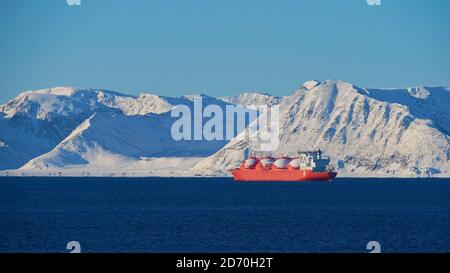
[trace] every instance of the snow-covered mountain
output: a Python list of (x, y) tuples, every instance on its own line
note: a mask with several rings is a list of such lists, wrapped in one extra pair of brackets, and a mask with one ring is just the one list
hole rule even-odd
[(259, 93), (244, 93), (236, 96), (215, 98), (204, 95), (192, 95), (175, 98), (146, 94), (135, 97), (105, 90), (69, 88), (63, 87), (24, 92), (0, 107), (0, 170), (8, 170), (19, 169), (18, 173), (47, 175), (51, 171), (60, 171), (66, 174), (80, 175), (87, 170), (91, 172), (114, 174), (137, 172), (141, 175), (192, 175), (197, 174), (228, 175), (227, 169), (237, 165), (242, 158), (250, 152), (258, 150), (259, 144), (254, 136), (247, 139), (236, 138), (230, 141), (174, 141), (169, 130), (176, 118), (170, 117), (170, 110), (179, 105), (185, 105), (192, 109), (195, 98), (202, 98), (204, 106), (213, 104), (223, 108), (233, 104), (248, 108), (258, 105), (280, 105), (280, 146), (273, 154), (291, 153), (301, 150), (320, 148), (330, 155), (340, 175), (355, 176), (450, 176), (450, 111), (450, 87), (426, 87), (403, 89), (365, 89), (340, 81), (313, 81), (306, 82), (290, 96), (277, 97)]
[(204, 108), (212, 103), (223, 108), (228, 104), (220, 100), (204, 95), (185, 96), (180, 98), (172, 98), (149, 94), (142, 94), (136, 97), (105, 90), (60, 87), (42, 90), (24, 92), (0, 107), (0, 170), (19, 168), (26, 164), (25, 168), (62, 167), (96, 161), (95, 156), (89, 156), (99, 150), (125, 158), (174, 156), (206, 156), (213, 153), (225, 145), (226, 141), (175, 141), (171, 138), (170, 129), (174, 121), (170, 116), (169, 111), (178, 105), (185, 105), (192, 109), (194, 99), (202, 98)]
[(92, 165), (113, 167), (123, 161), (132, 161), (144, 157), (197, 157), (210, 155), (222, 147), (226, 143), (219, 141), (174, 141), (171, 136), (171, 126), (174, 120), (168, 115), (149, 114), (144, 116), (127, 116), (119, 112), (109, 111), (105, 112), (97, 112), (87, 119), (51, 151), (33, 159), (25, 165), (22, 169), (65, 167), (73, 165), (83, 165), (88, 164)]
[[(280, 104), (280, 145), (274, 154), (291, 154), (296, 151), (320, 148), (331, 156), (341, 175), (386, 176), (450, 176), (449, 115), (450, 87), (415, 88), (394, 90), (362, 89), (346, 82), (329, 80), (322, 83), (315, 81), (308, 82), (292, 95), (284, 98)], [(215, 154), (199, 162), (194, 166), (194, 170), (207, 170), (213, 173), (226, 172), (231, 166), (236, 166), (245, 155), (258, 151), (259, 144), (254, 136), (247, 139), (236, 139), (232, 141)]]

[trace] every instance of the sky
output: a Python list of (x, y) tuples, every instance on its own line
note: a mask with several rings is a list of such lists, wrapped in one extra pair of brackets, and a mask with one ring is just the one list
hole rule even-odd
[(204, 93), (213, 96), (232, 95), (247, 91), (256, 91), (279, 95), (288, 95), (306, 80), (340, 79), (362, 87), (388, 88), (450, 84), (450, 0), (381, 0), (381, 6), (369, 6), (366, 0), (202, 0), (81, 0), (81, 6), (69, 6), (66, 0), (1, 0), (0, 11), (0, 103), (4, 103), (22, 91), (60, 86), (107, 89), (134, 95), (145, 92), (169, 96)]

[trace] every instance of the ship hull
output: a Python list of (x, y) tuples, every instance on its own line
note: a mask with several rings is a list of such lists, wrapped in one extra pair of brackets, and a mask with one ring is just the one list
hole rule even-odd
[(336, 177), (336, 172), (314, 172), (310, 170), (303, 170), (281, 169), (258, 170), (252, 169), (242, 169), (238, 168), (236, 169), (232, 169), (231, 172), (233, 176), (235, 181), (252, 182), (263, 182), (267, 181), (286, 182), (295, 182), (318, 181), (330, 181)]

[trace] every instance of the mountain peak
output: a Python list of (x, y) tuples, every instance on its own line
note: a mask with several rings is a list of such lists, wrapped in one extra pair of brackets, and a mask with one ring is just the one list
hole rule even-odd
[(67, 96), (71, 96), (75, 94), (79, 89), (80, 88), (73, 87), (59, 86), (61, 87), (56, 87), (44, 89), (34, 90), (25, 91), (23, 94), (27, 95), (32, 94), (47, 94), (54, 95)]
[(207, 98), (212, 98), (212, 97), (202, 93), (197, 93), (199, 94), (195, 94), (185, 95), (181, 97), (189, 100), (199, 99), (202, 98), (202, 99)]
[(68, 97), (72, 97), (78, 95), (84, 96), (88, 95), (97, 96), (104, 96), (106, 95), (124, 97), (132, 97), (134, 96), (124, 94), (109, 90), (105, 89), (87, 88), (82, 88), (66, 86), (60, 86), (58, 87), (53, 87), (45, 89), (31, 90), (26, 91), (18, 95), (18, 97), (33, 97), (41, 95), (48, 95)]
[(308, 90), (311, 90), (321, 84), (321, 82), (317, 80), (312, 80), (308, 81), (305, 81), (307, 82), (303, 83), (302, 87)]

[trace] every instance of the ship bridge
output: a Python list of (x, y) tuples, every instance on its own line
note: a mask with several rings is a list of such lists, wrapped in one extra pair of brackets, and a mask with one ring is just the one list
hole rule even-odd
[(330, 162), (330, 158), (327, 156), (322, 156), (322, 152), (319, 150), (315, 151), (299, 151), (298, 154), (299, 159), (300, 163), (300, 169), (305, 170), (311, 170), (321, 172), (326, 170)]

